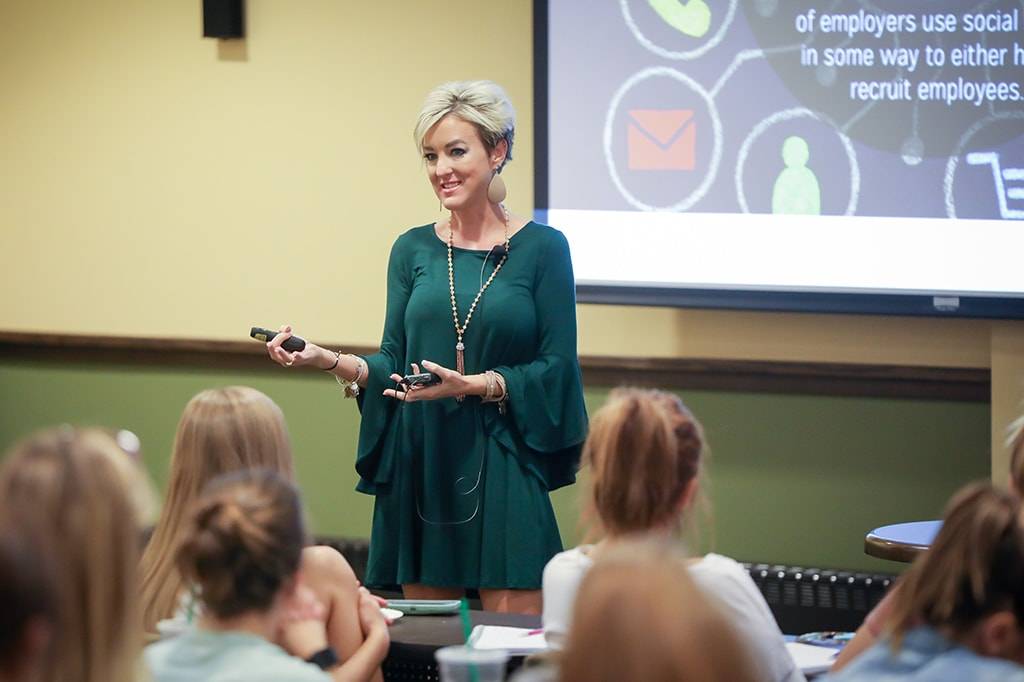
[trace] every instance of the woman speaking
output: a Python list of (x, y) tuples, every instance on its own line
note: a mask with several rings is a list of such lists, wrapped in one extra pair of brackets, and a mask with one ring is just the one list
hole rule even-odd
[[(375, 496), (367, 584), (401, 584), (406, 598), (458, 599), (466, 588), (479, 588), (485, 610), (540, 613), (541, 574), (546, 561), (562, 548), (548, 492), (573, 482), (587, 423), (577, 354), (574, 281), (568, 243), (558, 230), (508, 213), (503, 204), (506, 190), (499, 172), (511, 158), (515, 113), (503, 90), (492, 82), (444, 83), (428, 95), (413, 132), (431, 185), (450, 218), (408, 230), (393, 244), (388, 267), (385, 323), (380, 352), (362, 358), (310, 344), (296, 354), (280, 348), (292, 331), (288, 325), (268, 345), (269, 356), (285, 367), (307, 365), (331, 372), (359, 402), (362, 417), (357, 452), (358, 490)], [(402, 380), (409, 375), (433, 375), (423, 383)]]

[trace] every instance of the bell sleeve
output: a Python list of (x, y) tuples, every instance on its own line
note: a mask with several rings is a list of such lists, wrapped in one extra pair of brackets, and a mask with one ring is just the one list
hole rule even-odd
[(568, 243), (560, 232), (554, 231), (545, 252), (539, 260), (533, 295), (538, 331), (538, 346), (535, 359), (527, 363), (493, 368), (505, 378), (507, 394), (507, 425), (530, 452), (522, 453), (529, 461), (525, 463), (540, 474), (550, 490), (573, 483), (578, 465), (581, 448), (587, 432), (587, 421), (577, 349), (577, 333), (574, 277)]
[(385, 323), (380, 350), (363, 358), (367, 364), (366, 386), (361, 390), (357, 399), (361, 415), (355, 467), (360, 479), (357, 488), (360, 492), (375, 494), (380, 486), (390, 482), (394, 463), (394, 445), (390, 442), (389, 427), (397, 409), (396, 401), (383, 396), (383, 391), (391, 386), (390, 375), (398, 371), (403, 364), (406, 348), (404, 317), (411, 289), (411, 271), (407, 265), (410, 250), (403, 245), (403, 239), (399, 238), (392, 247), (388, 267)]

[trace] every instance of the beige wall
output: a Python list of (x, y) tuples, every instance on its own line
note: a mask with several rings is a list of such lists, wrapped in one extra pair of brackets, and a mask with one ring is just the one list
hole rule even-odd
[[(248, 37), (242, 44), (226, 44), (201, 38), (200, 1), (69, 2), (11, 0), (0, 4), (0, 126), (5, 141), (0, 159), (0, 291), (0, 330), (240, 339), (250, 325), (291, 321), (308, 337), (365, 345), (377, 342), (383, 313), (384, 267), (390, 243), (406, 227), (434, 220), (437, 209), (409, 136), (418, 105), (430, 87), (446, 79), (489, 77), (504, 84), (519, 108), (516, 157), (506, 172), (512, 210), (528, 214), (533, 208), (532, 1), (377, 2), (248, 0)], [(581, 306), (581, 352), (588, 354), (880, 363), (993, 368), (993, 459), (997, 472), (1002, 464), (999, 433), (1024, 395), (1024, 323)]]
[(410, 131), (426, 91), (443, 80), (489, 77), (505, 85), (524, 118), (507, 178), (514, 210), (532, 211), (531, 3), (460, 0), (447, 3), (248, 0), (248, 36), (243, 45), (227, 46), (201, 36), (201, 0), (93, 0), (81, 3), (17, 0), (0, 4), (0, 125), (5, 141), (0, 166), (4, 253), (19, 255), (2, 273), (0, 309), (0, 328), (126, 335), (243, 338), (249, 326), (290, 320), (312, 337), (368, 344), (378, 341), (383, 311), (385, 267), (389, 247), (400, 230), (435, 219), (438, 205), (424, 177)]

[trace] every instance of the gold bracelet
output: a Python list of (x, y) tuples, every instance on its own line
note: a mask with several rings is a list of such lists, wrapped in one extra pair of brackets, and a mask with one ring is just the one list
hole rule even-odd
[(486, 370), (485, 375), (486, 385), (485, 394), (482, 399), (482, 402), (493, 402), (496, 388), (496, 384), (495, 373), (491, 370)]
[(498, 372), (491, 370), (485, 371), (486, 383), (486, 389), (485, 394), (482, 398), (482, 402), (495, 402), (499, 403), (499, 412), (503, 414), (504, 412), (507, 395), (507, 388), (505, 378)]
[(506, 380), (502, 374), (495, 372), (496, 380), (500, 394), (497, 398), (497, 402), (499, 414), (502, 415), (506, 414), (508, 402), (508, 393)]

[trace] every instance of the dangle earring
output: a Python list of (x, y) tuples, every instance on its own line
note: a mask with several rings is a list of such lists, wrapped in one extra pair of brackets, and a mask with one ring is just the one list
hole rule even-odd
[(492, 178), (488, 186), (487, 195), (490, 202), (494, 204), (499, 204), (503, 202), (507, 195), (507, 189), (498, 169), (495, 169), (493, 173)]

